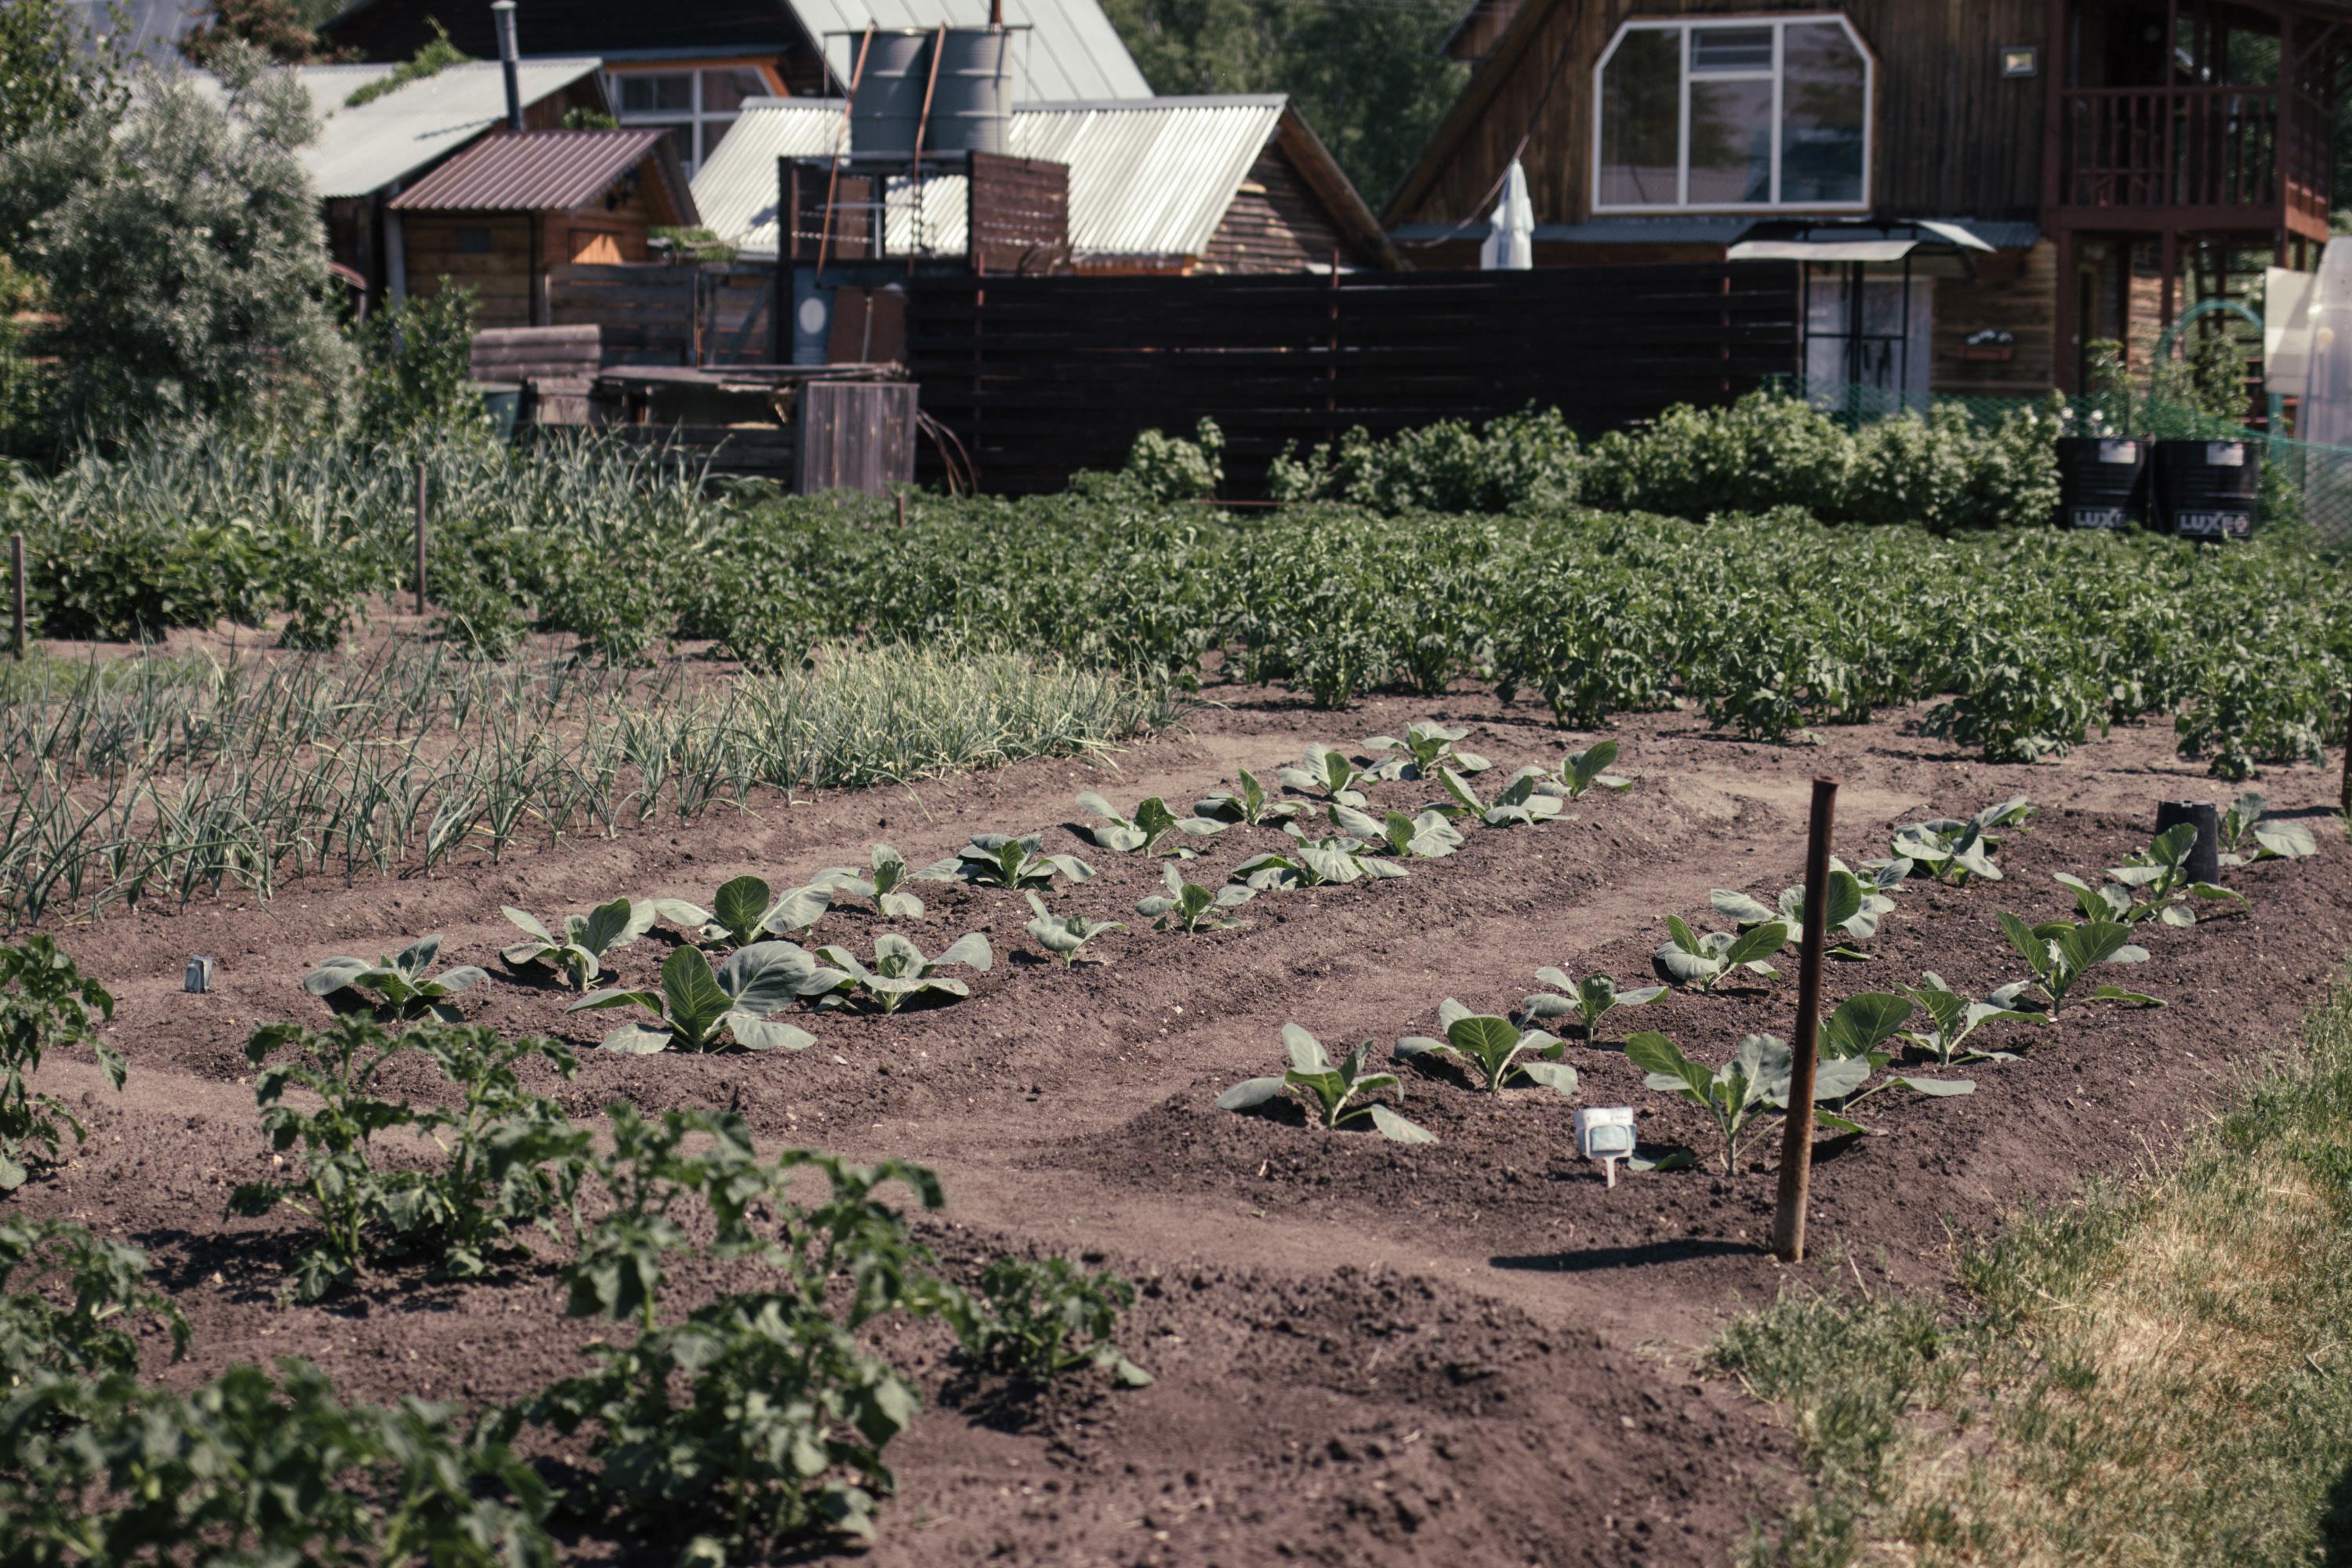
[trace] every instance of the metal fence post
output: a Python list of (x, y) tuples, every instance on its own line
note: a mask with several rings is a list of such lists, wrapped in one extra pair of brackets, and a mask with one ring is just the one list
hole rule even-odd
[(426, 615), (426, 568), (428, 510), (428, 482), (426, 463), (419, 459), (415, 465), (415, 610), (419, 618)]
[(1799, 998), (1773, 1233), (1773, 1251), (1784, 1262), (1802, 1261), (1808, 1203), (1823, 951), (1826, 945), (1827, 885), (1837, 780), (1817, 776), (1812, 782), (1811, 810), (1805, 880)]

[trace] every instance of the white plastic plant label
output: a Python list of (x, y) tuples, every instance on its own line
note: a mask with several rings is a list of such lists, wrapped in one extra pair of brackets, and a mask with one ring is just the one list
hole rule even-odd
[(1574, 1113), (1574, 1132), (1580, 1154), (1602, 1163), (1606, 1184), (1613, 1189), (1617, 1163), (1633, 1154), (1636, 1143), (1633, 1110), (1629, 1107), (1581, 1108)]
[(2136, 439), (2101, 439), (2098, 449), (2098, 459), (2102, 464), (2136, 465), (2140, 459), (2138, 444)]
[(2245, 458), (2245, 445), (2239, 442), (2208, 442), (2206, 449), (2206, 461), (2208, 466), (2221, 468), (2243, 468)]

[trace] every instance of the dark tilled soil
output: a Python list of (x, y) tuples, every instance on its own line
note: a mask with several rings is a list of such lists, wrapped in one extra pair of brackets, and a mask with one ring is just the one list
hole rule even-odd
[[(1892, 826), (2025, 792), (2043, 812), (2000, 853), (2007, 881), (1953, 890), (1914, 882), (1863, 962), (1832, 965), (1828, 997), (1913, 983), (1927, 968), (1974, 996), (2021, 973), (1992, 916), (2070, 914), (2055, 870), (2094, 877), (2147, 838), (2158, 798), (2232, 794), (2172, 756), (2168, 732), (2135, 729), (2046, 767), (1991, 767), (1888, 721), (1787, 750), (1727, 742), (1673, 713), (1629, 720), (1616, 731), (1635, 791), (1589, 796), (1544, 828), (1475, 831), (1462, 852), (1396, 881), (1259, 896), (1239, 931), (1181, 939), (1131, 915), (1159, 868), (1091, 847), (1076, 832), (1076, 792), (1188, 803), (1246, 765), (1265, 779), (1312, 739), (1338, 743), (1433, 716), (1481, 726), (1467, 744), (1508, 768), (1558, 758), (1565, 736), (1483, 694), (1379, 701), (1335, 717), (1263, 692), (1225, 690), (1183, 731), (1124, 752), (715, 816), (404, 882), (299, 885), (263, 907), (239, 898), (59, 931), (60, 941), (121, 998), (113, 1034), (134, 1065), (119, 1099), (81, 1061), (54, 1060), (43, 1079), (92, 1125), (80, 1156), (12, 1200), (145, 1245), (197, 1329), (187, 1380), (240, 1358), (307, 1355), (359, 1395), (508, 1400), (573, 1369), (592, 1327), (564, 1320), (551, 1273), (470, 1287), (391, 1277), (328, 1309), (279, 1303), (290, 1223), (221, 1218), (227, 1191), (267, 1168), (242, 1045), (257, 1022), (326, 1016), (299, 981), (330, 953), (389, 952), (426, 930), (495, 978), (465, 999), (469, 1018), (592, 1046), (620, 1016), (570, 1013), (560, 985), (501, 972), (502, 902), (550, 918), (618, 893), (696, 898), (747, 870), (786, 888), (887, 840), (919, 865), (980, 830), (1037, 830), (1102, 871), (1052, 904), (1130, 922), (1066, 970), (1038, 952), (1017, 894), (925, 883), (926, 918), (905, 928), (929, 952), (980, 930), (998, 952), (965, 1002), (882, 1017), (803, 1018), (820, 1044), (801, 1055), (586, 1058), (576, 1082), (541, 1084), (584, 1115), (609, 1102), (738, 1107), (767, 1141), (927, 1161), (948, 1184), (949, 1211), (920, 1225), (944, 1258), (972, 1265), (1003, 1247), (1058, 1250), (1117, 1268), (1142, 1289), (1125, 1342), (1158, 1381), (1137, 1393), (1067, 1387), (1033, 1407), (961, 1384), (935, 1327), (887, 1332), (932, 1399), (889, 1458), (899, 1477), (877, 1563), (1682, 1563), (1717, 1561), (1785, 1489), (1789, 1447), (1764, 1409), (1696, 1371), (1698, 1349), (1727, 1315), (1801, 1278), (1933, 1290), (1949, 1282), (1955, 1244), (2013, 1209), (2158, 1159), (2292, 1027), (2352, 944), (2352, 876), (2341, 836), (2323, 831), (2320, 858), (2234, 872), (2255, 907), (2185, 931), (2150, 927), (2151, 963), (2101, 975), (2167, 1000), (2161, 1011), (2079, 1002), (2050, 1026), (1992, 1037), (2022, 1059), (1967, 1068), (1975, 1095), (1930, 1102), (1889, 1090), (1867, 1108), (1873, 1136), (1822, 1147), (1811, 1221), (1815, 1262), (1791, 1272), (1764, 1255), (1778, 1127), (1754, 1137), (1738, 1169), (1624, 1175), (1612, 1191), (1572, 1150), (1570, 1101), (1533, 1089), (1486, 1097), (1453, 1071), (1405, 1070), (1405, 1112), (1441, 1139), (1418, 1148), (1214, 1107), (1227, 1084), (1279, 1068), (1282, 1024), (1298, 1022), (1334, 1049), (1434, 1030), (1440, 1000), (1512, 1009), (1545, 963), (1645, 984), (1668, 911), (1709, 930), (1712, 886), (1771, 896), (1799, 875), (1811, 775), (1841, 778), (1837, 850), (1850, 862), (1884, 853)], [(1745, 1033), (1790, 1030), (1793, 974), (1612, 1015), (1595, 1043), (1570, 1037), (1580, 1104), (1633, 1104), (1645, 1146), (1716, 1149), (1703, 1112), (1645, 1089), (1616, 1042), (1652, 1028), (1715, 1062)], [(2333, 776), (2293, 769), (2262, 781), (2277, 808), (2321, 815)], [(1205, 883), (1279, 839), (1237, 826), (1188, 868)], [(662, 931), (615, 955), (614, 984), (650, 984), (675, 938)], [(845, 906), (811, 940), (869, 949), (876, 917)], [(191, 952), (219, 960), (213, 995), (180, 992)], [(1434, 790), (1389, 783), (1373, 805), (1414, 809)], [(679, 1296), (722, 1288), (715, 1272), (688, 1271)], [(582, 1542), (583, 1560), (632, 1557), (613, 1542)]]

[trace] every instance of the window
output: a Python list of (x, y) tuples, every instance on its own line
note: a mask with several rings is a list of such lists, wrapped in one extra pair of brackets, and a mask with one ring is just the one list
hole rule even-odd
[(1852, 26), (1839, 15), (1715, 22), (1636, 21), (1623, 25), (1596, 67), (1594, 210), (1600, 212), (1677, 210), (1867, 208), (1873, 62)]
[(664, 127), (669, 131), (671, 142), (689, 176), (716, 151), (746, 100), (771, 95), (773, 89), (762, 70), (747, 65), (691, 69), (650, 69), (616, 72), (612, 79), (618, 120), (624, 124)]
[(455, 247), (459, 254), (489, 254), (493, 248), (491, 230), (485, 226), (460, 226), (455, 230)]

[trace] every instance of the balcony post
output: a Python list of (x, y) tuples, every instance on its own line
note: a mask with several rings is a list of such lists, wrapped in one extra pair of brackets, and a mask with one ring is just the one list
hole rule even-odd
[(2042, 205), (2045, 214), (2057, 207), (2064, 198), (2065, 94), (2070, 64), (2066, 44), (2068, 0), (2048, 0), (2045, 26), (2044, 55), (2046, 63), (2045, 126), (2042, 157)]

